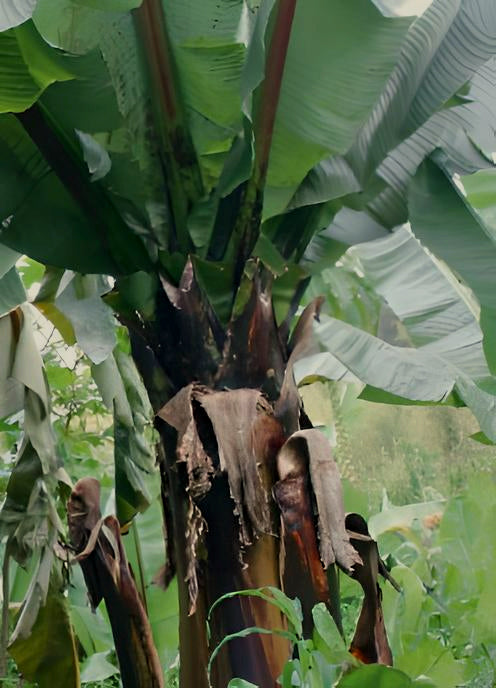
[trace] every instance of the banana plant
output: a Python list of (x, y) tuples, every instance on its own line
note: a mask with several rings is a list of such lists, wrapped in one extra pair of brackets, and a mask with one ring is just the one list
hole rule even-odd
[[(16, 3), (5, 0), (0, 8), (0, 297), (5, 351), (24, 356), (25, 308), (14, 264), (22, 253), (47, 266), (35, 304), (71, 344), (75, 339), (90, 361), (104, 400), (114, 414), (116, 514), (102, 518), (94, 482), (75, 485), (69, 500), (70, 548), (57, 545), (65, 530), (51, 505), (61, 491), (55, 447), (48, 447), (50, 410), (46, 387), (29, 382), (24, 364), (0, 363), (2, 415), (25, 407), (25, 439), (12, 474), (1, 516), (9, 556), (23, 564), (28, 553), (41, 558), (33, 587), (45, 582), (22, 636), (26, 641), (60, 584), (58, 552), (82, 564), (92, 603), (107, 602), (125, 687), (163, 685), (145, 609), (122, 549), (121, 533), (150, 502), (149, 482), (157, 463), (167, 547), (163, 585), (176, 575), (179, 590), (180, 686), (223, 687), (234, 677), (264, 688), (275, 686), (292, 649), (282, 610), (259, 597), (229, 594), (246, 589), (281, 588), (302, 601), (302, 634), (311, 633), (313, 605), (324, 603), (340, 627), (337, 568), (356, 578), (364, 589), (364, 607), (350, 649), (362, 662), (392, 662), (376, 580), (386, 571), (361, 516), (345, 519), (338, 469), (325, 436), (310, 425), (296, 384), (318, 378), (362, 381), (366, 398), (393, 403), (452, 403), (471, 407), (486, 441), (496, 441), (494, 413), (496, 245), (488, 219), (468, 202), (460, 177), (490, 173), (495, 140), (496, 11), (492, 0), (434, 0), (421, 17), (389, 16), (390, 4), (359, 0), (32, 0)], [(12, 512), (28, 514), (43, 484), (48, 525), (26, 554)], [(42, 683), (43, 662), (26, 665), (16, 630), (11, 650), (25, 674)], [(124, 352), (115, 335), (116, 321), (128, 330), (129, 350)], [(155, 449), (147, 420), (152, 414), (158, 439)], [(65, 615), (66, 637), (74, 639)]]

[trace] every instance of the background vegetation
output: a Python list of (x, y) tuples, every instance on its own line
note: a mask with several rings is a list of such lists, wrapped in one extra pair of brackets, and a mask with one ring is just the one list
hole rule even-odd
[[(496, 530), (496, 448), (469, 439), (478, 426), (469, 410), (438, 407), (420, 408), (377, 404), (357, 399), (353, 391), (332, 383), (316, 382), (302, 389), (306, 407), (315, 424), (324, 426), (332, 441), (344, 480), (346, 510), (359, 512), (370, 518), (370, 529), (402, 590), (400, 595), (389, 586), (384, 588), (384, 614), (397, 668), (418, 685), (448, 688), (464, 685), (473, 688), (487, 688), (496, 682), (496, 591), (491, 581), (496, 559), (489, 534)], [(86, 475), (98, 474), (111, 512), (114, 478), (112, 419), (92, 378), (89, 361), (77, 346), (67, 347), (45, 318), (38, 313), (36, 330), (53, 396), (53, 420), (59, 450), (72, 481)], [(167, 687), (178, 686), (178, 602), (174, 584), (165, 594), (151, 581), (163, 562), (163, 552), (157, 532), (161, 527), (158, 500), (136, 520), (125, 541), (128, 554), (137, 572), (145, 564), (144, 583), (147, 599), (162, 606), (163, 613), (153, 626), (167, 671)], [(88, 688), (113, 688), (120, 685), (111, 632), (103, 605), (93, 617), (89, 609), (79, 567), (73, 568), (69, 593), (71, 616), (76, 626), (82, 681)], [(310, 664), (288, 663), (285, 686), (329, 687), (354, 660), (347, 652), (325, 608), (315, 608), (316, 629), (313, 643), (305, 642)], [(0, 499), (4, 490), (21, 436), (19, 415), (2, 420), (0, 431)], [(361, 606), (359, 585), (347, 577), (340, 577), (346, 638), (351, 638)], [(19, 267), (26, 288), (35, 294), (41, 272), (36, 262), (24, 258)], [(11, 562), (11, 595), (22, 601), (30, 576)], [(35, 685), (20, 679), (14, 661), (9, 659), (5, 688), (30, 687)], [(362, 686), (376, 686), (377, 675), (358, 672)], [(389, 677), (392, 688), (410, 685), (404, 675)], [(11, 613), (16, 614), (16, 605), (11, 603)]]

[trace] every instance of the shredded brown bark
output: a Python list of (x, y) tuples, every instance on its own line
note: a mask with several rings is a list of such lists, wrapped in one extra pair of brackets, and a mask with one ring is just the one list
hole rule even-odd
[(191, 384), (182, 389), (159, 411), (158, 416), (177, 431), (176, 462), (186, 466), (188, 503), (186, 539), (188, 567), (187, 577), (192, 614), (198, 596), (198, 560), (200, 544), (207, 526), (202, 512), (214, 480), (222, 475), (227, 476), (230, 494), (233, 500), (233, 510), (239, 523), (239, 544), (241, 551), (262, 535), (273, 532), (273, 518), (270, 507), (270, 497), (263, 485), (262, 476), (274, 471), (275, 455), (284, 440), (281, 426), (273, 416), (271, 407), (259, 390), (247, 389), (212, 391), (200, 385)]
[(206, 411), (212, 423), (219, 449), (220, 468), (227, 473), (231, 494), (235, 504), (235, 512), (239, 519), (241, 545), (251, 544), (259, 534), (269, 532), (271, 525), (267, 494), (263, 487), (257, 464), (257, 459), (253, 452), (252, 429), (260, 413), (267, 413), (269, 408), (258, 390), (246, 389), (215, 392), (203, 396), (200, 402)]

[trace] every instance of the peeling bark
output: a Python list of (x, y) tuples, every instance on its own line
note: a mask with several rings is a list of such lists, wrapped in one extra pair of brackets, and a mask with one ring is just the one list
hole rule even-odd
[(287, 477), (274, 485), (274, 496), (281, 512), (283, 548), (281, 554), (280, 566), (284, 592), (291, 597), (298, 597), (302, 605), (303, 617), (303, 630), (305, 637), (311, 637), (313, 625), (312, 616), (312, 607), (319, 602), (329, 603), (329, 592), (326, 575), (319, 554), (313, 512), (306, 475), (299, 475), (295, 477)]
[(270, 408), (258, 390), (239, 389), (228, 391), (216, 392), (203, 396), (200, 402), (205, 409), (212, 423), (219, 449), (220, 469), (227, 473), (232, 498), (235, 504), (235, 512), (238, 517), (240, 526), (240, 540), (242, 545), (249, 545), (261, 534), (270, 532), (271, 526), (268, 502), (268, 496), (263, 487), (252, 445), (252, 429), (259, 414), (268, 415)]

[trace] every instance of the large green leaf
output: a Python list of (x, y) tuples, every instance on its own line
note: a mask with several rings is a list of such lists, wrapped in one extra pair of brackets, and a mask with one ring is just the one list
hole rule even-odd
[(368, 121), (363, 128), (349, 156), (353, 168), (360, 179), (365, 179), (391, 149), (426, 122), (433, 113), (447, 102), (496, 51), (496, 9), (491, 0), (471, 0), (463, 4), (456, 0), (435, 0), (428, 9), (411, 27), (399, 60), (383, 92)]
[[(457, 368), (438, 351), (434, 352), (422, 348), (416, 349), (391, 345), (382, 340), (339, 320), (323, 316), (316, 330), (317, 336), (328, 353), (325, 359), (319, 358), (318, 373), (320, 377), (331, 379), (345, 379), (348, 370), (360, 380), (370, 386), (412, 401), (443, 402), (454, 389), (474, 414), (486, 435), (492, 439), (496, 436), (496, 420), (494, 416), (494, 396), (478, 386), (461, 370)], [(305, 370), (307, 376), (313, 376), (307, 361)], [(305, 359), (299, 364), (305, 366)]]
[[(385, 18), (368, 0), (332, 0), (307, 0), (297, 5), (285, 68), (269, 168), (269, 184), (275, 186), (292, 186), (300, 181), (312, 166), (330, 152), (343, 153), (348, 149), (382, 90), (393, 68), (410, 20)], [(291, 151), (293, 164), (287, 165), (288, 151)]]
[(406, 328), (412, 344), (432, 353), (438, 353), (472, 378), (483, 378), (490, 375), (482, 348), (482, 332), (478, 323), (479, 306), (468, 290), (464, 288), (444, 265), (426, 252), (407, 227), (403, 227), (383, 239), (356, 245), (349, 250), (349, 256), (359, 260), (358, 269), (362, 271), (373, 288), (379, 293)]
[(74, 78), (72, 74), (67, 68), (61, 55), (47, 45), (38, 33), (31, 20), (16, 28), (0, 33), (0, 112), (20, 112), (31, 106), (48, 86), (56, 81), (63, 81)]
[[(104, 10), (86, 6), (77, 6), (69, 0), (45, 1), (39, 3), (34, 19), (45, 39), (71, 52), (82, 53), (81, 57), (68, 59), (77, 79), (74, 83), (56, 84), (44, 94), (41, 101), (58, 124), (66, 131), (75, 127), (89, 133), (99, 133), (98, 142), (109, 152), (112, 162), (112, 171), (104, 178), (104, 188), (111, 194), (113, 204), (119, 209), (126, 222), (134, 231), (150, 241), (148, 247), (153, 254), (158, 246), (167, 246), (168, 211), (161, 163), (157, 154), (157, 138), (151, 127), (152, 111), (147, 75), (144, 69), (139, 42), (131, 13)], [(95, 268), (92, 272), (105, 272)]]
[(84, 160), (67, 166), (67, 161), (74, 159), (73, 145), (77, 154), (80, 149), (77, 139), (60, 141), (46, 141), (47, 131), (41, 131), (41, 137), (54, 153), (53, 164), (59, 166), (64, 183), (49, 166), (33, 141), (13, 115), (2, 115), (0, 120), (0, 216), (4, 223), (0, 240), (3, 244), (46, 264), (75, 269), (82, 272), (107, 274), (131, 272), (147, 264), (148, 260), (142, 241), (126, 223), (120, 214), (112, 194), (97, 182), (92, 183)]
[(22, 632), (22, 628), (18, 625), (14, 639), (9, 649), (24, 677), (31, 681), (36, 681), (39, 688), (79, 688), (79, 665), (75, 639), (70, 622), (67, 599), (61, 594), (62, 578), (56, 564), (52, 572), (49, 589), (34, 624), (26, 635)]
[(408, 187), (420, 163), (437, 148), (442, 148), (442, 163), (449, 172), (468, 174), (494, 165), (490, 154), (496, 145), (495, 131), (496, 123), (496, 61), (493, 57), (473, 74), (465, 104), (437, 112), (421, 127), (392, 151), (378, 167), (377, 174), (388, 186), (368, 203), (368, 207), (385, 225), (391, 227), (405, 220), (407, 215)]
[(100, 364), (93, 366), (92, 372), (107, 407), (114, 412), (114, 443), (116, 502), (116, 513), (121, 523), (126, 523), (139, 511), (146, 509), (151, 502), (152, 496), (150, 491), (152, 476), (155, 471), (155, 456), (153, 444), (151, 423), (152, 411), (145, 388), (132, 359), (128, 354), (116, 348), (113, 354)]
[(473, 291), (479, 301), (481, 308), (481, 327), (484, 334), (484, 351), (492, 372), (496, 369), (496, 303), (494, 297), (494, 285), (496, 281), (496, 245), (489, 231), (466, 202), (457, 188), (433, 162), (425, 162), (420, 168), (411, 185), (409, 202), (412, 227), (416, 237), (437, 256), (445, 261), (464, 281)]
[[(466, 174), (492, 166), (491, 152), (495, 149), (496, 106), (495, 97), (496, 74), (494, 58), (496, 35), (495, 7), (487, 0), (475, 0), (462, 6), (455, 0), (436, 0), (425, 14), (412, 25), (395, 69), (370, 117), (345, 158), (331, 157), (315, 167), (301, 185), (294, 197), (296, 204), (325, 202), (337, 198), (336, 189), (342, 188), (342, 202), (361, 212), (364, 230), (378, 221), (385, 227), (390, 229), (408, 219), (408, 186), (420, 163), (437, 148), (442, 148), (442, 164), (448, 171)], [(351, 233), (348, 244), (370, 238)], [(353, 187), (354, 182), (363, 188), (358, 195)], [(331, 224), (326, 233), (332, 238), (334, 228)], [(462, 88), (461, 96), (457, 99), (456, 92)]]
[(370, 666), (364, 666), (347, 674), (338, 684), (337, 688), (411, 688), (413, 684), (412, 680), (404, 673), (392, 668), (379, 665), (372, 665)]

